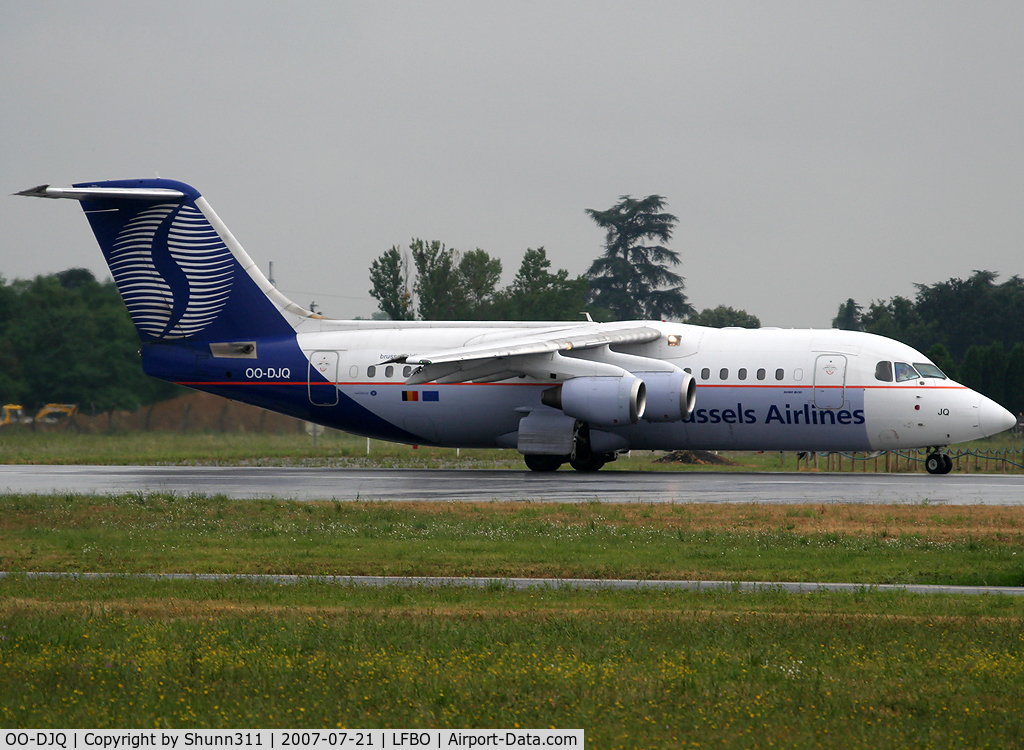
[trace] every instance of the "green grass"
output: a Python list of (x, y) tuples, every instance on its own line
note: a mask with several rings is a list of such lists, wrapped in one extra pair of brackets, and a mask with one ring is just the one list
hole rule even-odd
[(0, 433), (0, 463), (19, 464), (143, 465), (236, 465), (311, 466), (438, 467), (490, 468), (523, 467), (521, 456), (515, 451), (468, 451), (410, 446), (373, 440), (366, 439), (329, 429), (314, 442), (310, 436), (302, 434), (240, 433), (197, 433), (189, 434), (154, 432), (95, 435), (69, 432), (37, 432), (2, 429)]
[(788, 595), (777, 592), (592, 592), (441, 589), (366, 589), (310, 584), (291, 586), (126, 581), (80, 582), (7, 580), (0, 582), (0, 722), (4, 727), (583, 727), (590, 747), (1013, 747), (1024, 741), (1024, 642), (1021, 635), (1022, 602), (1012, 597), (959, 598), (883, 593)]
[[(0, 580), (0, 727), (584, 727), (590, 748), (670, 747), (1012, 747), (1024, 745), (1024, 597), (919, 595), (869, 590), (793, 595), (779, 591), (637, 592), (388, 587), (379, 589), (321, 584), (275, 585), (238, 582), (27, 579), (16, 575)], [(829, 506), (386, 503), (305, 503), (137, 493), (117, 497), (0, 495), (0, 569), (115, 572), (216, 572), (673, 578), (1024, 585), (1024, 509), (981, 506)], [(46, 463), (274, 463), (294, 465), (362, 465), (366, 440), (331, 434), (317, 441), (297, 436), (103, 436), (95, 438), (2, 435), (0, 461)], [(490, 460), (520, 466), (515, 452), (442, 452), (373, 442), (370, 465), (464, 466)], [(770, 471), (779, 453), (752, 457)]]
[[(481, 450), (417, 447), (371, 440), (367, 451), (367, 439), (328, 429), (316, 442), (306, 434), (235, 433), (175, 433), (159, 432), (96, 434), (32, 431), (19, 428), (0, 428), (0, 463), (15, 464), (164, 465), (213, 465), (412, 468), (488, 468), (526, 470), (520, 454), (514, 450)], [(605, 466), (605, 471), (797, 471), (797, 454), (793, 452), (721, 452), (736, 466), (715, 466), (654, 463), (664, 452), (637, 451)], [(1006, 434), (986, 440), (954, 446), (954, 450), (999, 451), (1024, 446), (1022, 437)], [(844, 457), (843, 470), (870, 471), (884, 471), (884, 458), (852, 461)], [(975, 460), (970, 471), (1002, 471), (997, 461)], [(818, 456), (818, 469), (826, 470), (826, 457)], [(914, 462), (915, 471), (924, 471), (922, 463)], [(956, 471), (965, 471), (966, 457)], [(1024, 464), (1020, 453), (1014, 459)], [(907, 470), (903, 459), (900, 470)]]
[[(0, 495), (0, 570), (27, 571), (262, 573), (429, 576), (433, 575), (535, 577), (762, 580), (1024, 586), (1024, 514), (1007, 508), (995, 531), (980, 526), (966, 533), (944, 534), (949, 509), (919, 506), (904, 512), (906, 521), (878, 520), (854, 534), (841, 531), (854, 514), (868, 512), (847, 506), (797, 510), (798, 516), (779, 515), (788, 509), (753, 510), (742, 518), (720, 506), (631, 505), (516, 503), (506, 504), (252, 501), (237, 501), (219, 497), (134, 494), (117, 497)], [(823, 512), (839, 526), (820, 526)]]

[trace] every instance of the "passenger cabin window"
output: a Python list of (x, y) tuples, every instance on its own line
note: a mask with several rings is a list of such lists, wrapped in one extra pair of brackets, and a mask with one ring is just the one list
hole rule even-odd
[(913, 366), (915, 367), (922, 377), (942, 379), (947, 379), (943, 372), (936, 366), (930, 363), (914, 363)]
[(896, 362), (895, 366), (896, 382), (903, 382), (915, 379), (919, 376), (916, 370), (908, 363)]
[(875, 375), (876, 380), (884, 382), (893, 382), (893, 372), (892, 363), (888, 361), (880, 361), (876, 364)]
[(739, 380), (745, 380), (747, 377), (747, 372), (746, 368), (739, 368), (737, 375)]
[(385, 377), (389, 378), (393, 377), (394, 372), (394, 368), (392, 365), (388, 365), (385, 369)]
[(367, 367), (367, 378), (371, 378), (375, 377), (376, 371), (376, 367), (372, 365)]
[(763, 368), (759, 368), (756, 374), (757, 380), (764, 380), (766, 377), (766, 370)]
[(403, 369), (403, 377), (407, 378), (411, 376), (412, 371), (412, 367), (410, 366), (405, 366)]
[(701, 378), (702, 380), (706, 380), (710, 378), (710, 369), (708, 368), (703, 368), (701, 371)]
[(722, 368), (720, 371), (720, 380), (724, 380), (723, 381), (728, 379), (729, 372), (728, 368)]
[(784, 370), (780, 368), (776, 370), (775, 374), (775, 378), (778, 382), (779, 381), (783, 380), (784, 376)]

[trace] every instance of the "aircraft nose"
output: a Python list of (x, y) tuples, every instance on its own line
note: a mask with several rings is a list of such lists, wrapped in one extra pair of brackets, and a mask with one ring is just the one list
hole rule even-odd
[(988, 397), (982, 396), (979, 405), (979, 426), (983, 435), (990, 436), (1008, 430), (1016, 425), (1017, 419), (1012, 413)]

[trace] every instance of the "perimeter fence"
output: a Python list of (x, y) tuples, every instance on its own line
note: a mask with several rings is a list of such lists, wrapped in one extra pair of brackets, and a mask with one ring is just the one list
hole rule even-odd
[[(798, 454), (797, 470), (849, 471), (898, 473), (926, 471), (924, 464), (932, 450), (928, 449), (863, 453), (836, 452), (828, 453), (816, 452)], [(1024, 470), (1024, 446), (1009, 446), (1001, 449), (967, 450), (954, 449), (946, 451), (953, 463), (953, 472), (968, 474), (972, 472), (999, 473), (1014, 473)]]

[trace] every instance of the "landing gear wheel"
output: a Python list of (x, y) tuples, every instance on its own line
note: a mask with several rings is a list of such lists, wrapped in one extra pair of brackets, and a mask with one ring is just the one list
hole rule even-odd
[(947, 474), (952, 468), (952, 459), (947, 455), (934, 452), (928, 455), (925, 461), (925, 466), (928, 473), (933, 474)]
[(603, 454), (591, 454), (586, 460), (582, 460), (574, 458), (570, 458), (570, 464), (572, 468), (579, 472), (595, 472), (601, 469), (609, 460), (607, 456)]
[(530, 470), (536, 472), (554, 472), (565, 462), (566, 457), (554, 455), (528, 454), (523, 456), (525, 463)]

